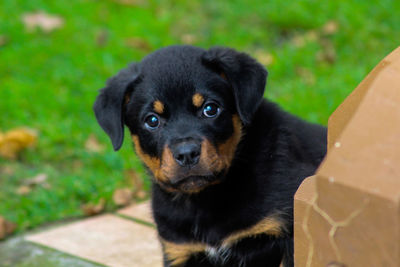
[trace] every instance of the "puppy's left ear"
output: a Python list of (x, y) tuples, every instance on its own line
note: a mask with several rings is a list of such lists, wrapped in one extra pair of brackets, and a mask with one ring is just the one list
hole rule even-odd
[(109, 135), (115, 151), (119, 150), (122, 145), (124, 137), (124, 124), (122, 111), (125, 99), (128, 93), (132, 91), (135, 83), (138, 79), (139, 75), (138, 64), (133, 63), (108, 80), (106, 87), (101, 90), (95, 102), (93, 107), (96, 118), (101, 127)]
[(268, 74), (266, 69), (254, 59), (245, 53), (241, 53), (229, 48), (215, 47), (206, 51), (202, 58), (203, 64), (220, 73), (220, 75), (225, 76), (229, 83), (231, 84), (235, 98), (237, 110), (242, 121), (245, 125), (250, 123), (253, 115), (261, 102), (264, 92), (267, 76)]

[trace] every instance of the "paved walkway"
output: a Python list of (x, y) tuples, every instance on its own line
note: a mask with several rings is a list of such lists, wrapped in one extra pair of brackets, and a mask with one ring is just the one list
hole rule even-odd
[[(162, 261), (161, 249), (157, 238), (157, 234), (150, 213), (149, 202), (131, 206), (120, 210), (113, 214), (108, 214), (92, 217), (41, 232), (25, 236), (24, 240), (20, 238), (10, 242), (9, 241), (7, 246), (0, 244), (0, 248), (4, 253), (7, 249), (12, 251), (13, 243), (17, 247), (27, 247), (27, 251), (25, 257), (39, 255), (44, 253), (51, 254), (55, 261), (49, 262), (49, 257), (46, 257), (47, 263), (39, 265), (16, 264), (16, 259), (8, 258), (0, 253), (1, 266), (86, 266), (90, 267), (97, 266), (130, 267), (162, 267)], [(74, 264), (68, 263), (66, 263), (73, 260)]]

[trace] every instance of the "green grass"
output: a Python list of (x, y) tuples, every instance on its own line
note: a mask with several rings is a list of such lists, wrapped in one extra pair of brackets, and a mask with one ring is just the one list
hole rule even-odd
[[(282, 105), (285, 109), (310, 121), (326, 124), (329, 116), (334, 110), (380, 60), (399, 45), (400, 27), (400, 18), (395, 11), (400, 9), (400, 2), (396, 0), (344, 1), (320, 1), (308, 0), (290, 2), (277, 0), (193, 1), (133, 1), (137, 5), (125, 5), (115, 0), (72, 0), (68, 1), (32, 0), (28, 1), (4, 0), (0, 2), (0, 34), (7, 38), (7, 43), (0, 48), (0, 131), (6, 131), (18, 126), (25, 126), (39, 130), (39, 138), (37, 146), (24, 152), (18, 161), (0, 159), (0, 215), (18, 224), (18, 230), (24, 230), (46, 222), (82, 215), (81, 204), (106, 198), (108, 210), (116, 209), (111, 200), (115, 188), (131, 186), (123, 174), (125, 170), (134, 168), (147, 180), (143, 169), (133, 153), (128, 138), (120, 152), (114, 153), (107, 137), (95, 121), (91, 107), (99, 89), (104, 85), (107, 78), (131, 61), (138, 61), (149, 52), (167, 45), (185, 43), (189, 38), (193, 44), (206, 48), (215, 45), (229, 46), (249, 53), (259, 58), (266, 54), (274, 59), (267, 67), (270, 74), (265, 96)], [(27, 32), (22, 22), (22, 14), (40, 10), (60, 16), (64, 19), (64, 26), (50, 33), (41, 31)], [(21, 196), (15, 192), (25, 179), (34, 176), (39, 173), (47, 173), (51, 189), (37, 188), (27, 195)], [(101, 153), (88, 152), (83, 145), (90, 134), (94, 134), (107, 149)], [(336, 21), (340, 28), (333, 34), (323, 34), (321, 28), (330, 20)], [(316, 37), (299, 46), (294, 40), (314, 32)], [(335, 54), (333, 60), (321, 60), (321, 53), (329, 53), (333, 48)]]

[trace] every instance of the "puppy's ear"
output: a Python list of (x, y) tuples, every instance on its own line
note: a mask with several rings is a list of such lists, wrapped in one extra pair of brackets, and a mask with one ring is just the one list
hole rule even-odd
[(101, 89), (93, 107), (96, 118), (103, 130), (107, 133), (110, 138), (115, 151), (119, 150), (122, 145), (124, 137), (124, 124), (122, 112), (126, 94), (132, 91), (135, 83), (138, 79), (139, 73), (138, 68), (138, 64), (133, 63), (108, 80), (105, 88)]
[(238, 112), (241, 119), (244, 124), (248, 124), (259, 105), (263, 97), (267, 76), (268, 75), (267, 71), (262, 65), (245, 53), (241, 53), (229, 48), (214, 47), (206, 51), (202, 58), (203, 64), (220, 73), (232, 86)]

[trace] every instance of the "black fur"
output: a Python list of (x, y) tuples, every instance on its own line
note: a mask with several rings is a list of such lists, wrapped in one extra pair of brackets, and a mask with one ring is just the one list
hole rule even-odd
[[(206, 50), (189, 46), (172, 46), (157, 51), (151, 54), (140, 63), (134, 64), (113, 77), (97, 98), (94, 108), (99, 123), (110, 137), (116, 151), (122, 145), (123, 123), (127, 125), (133, 135), (138, 136), (142, 152), (154, 158), (161, 158), (166, 147), (188, 140), (208, 140), (216, 147), (230, 138), (235, 132), (232, 116), (238, 114), (243, 126), (242, 131), (243, 135), (231, 164), (221, 172), (187, 177), (182, 167), (166, 182), (153, 178), (152, 195), (152, 208), (160, 238), (174, 244), (188, 244), (199, 243), (207, 245), (208, 250), (191, 255), (181, 266), (279, 266), (282, 261), (285, 266), (293, 266), (293, 195), (304, 178), (313, 174), (326, 153), (326, 128), (308, 123), (283, 111), (276, 105), (262, 98), (266, 82), (267, 72), (260, 64), (246, 54), (225, 48), (214, 48)], [(221, 241), (237, 231), (248, 228), (265, 218), (278, 214), (283, 226), (281, 235), (277, 237), (266, 234), (245, 237), (225, 250), (221, 250)], [(204, 118), (202, 110), (194, 107), (191, 99), (195, 92), (201, 93), (205, 99), (217, 102), (221, 108), (221, 113), (215, 118)], [(150, 130), (144, 126), (146, 116), (153, 113), (152, 104), (156, 100), (161, 100), (166, 108), (160, 117), (161, 125), (155, 130)], [(177, 181), (191, 180), (202, 189), (198, 192), (186, 193)], [(170, 266), (171, 262), (165, 254), (165, 266)]]

